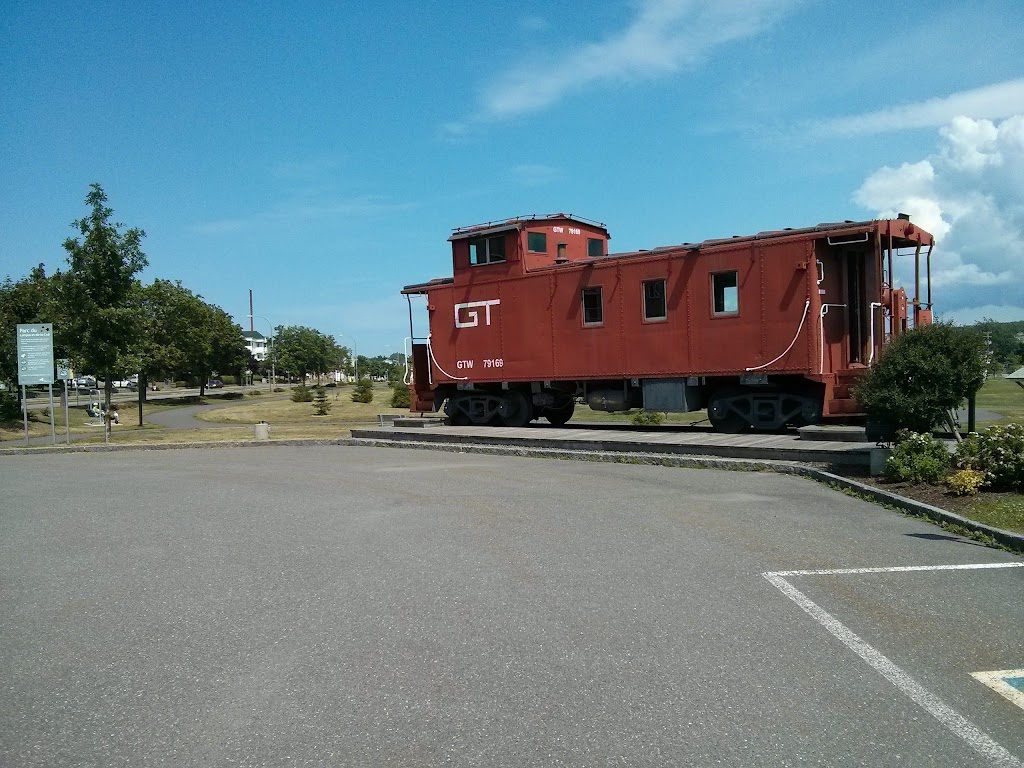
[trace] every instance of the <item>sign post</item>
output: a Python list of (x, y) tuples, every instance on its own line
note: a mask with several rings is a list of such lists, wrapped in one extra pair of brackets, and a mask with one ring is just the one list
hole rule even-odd
[(23, 413), (26, 445), (29, 445), (28, 423), (27, 385), (44, 384), (49, 385), (51, 429), (56, 443), (52, 396), (52, 385), (54, 381), (53, 330), (51, 322), (39, 324), (17, 324), (16, 329), (17, 338), (18, 382), (22, 389)]
[(56, 360), (57, 379), (63, 381), (63, 398), (66, 434), (66, 443), (70, 445), (69, 409), (69, 400), (68, 383), (71, 378), (70, 360), (65, 359)]

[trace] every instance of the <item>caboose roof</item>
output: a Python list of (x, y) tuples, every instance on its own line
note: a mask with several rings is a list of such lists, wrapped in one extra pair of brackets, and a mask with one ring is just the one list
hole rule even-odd
[(571, 222), (580, 224), (589, 228), (596, 228), (602, 230), (607, 236), (607, 231), (603, 223), (564, 213), (554, 213), (556, 214), (541, 215), (531, 214), (503, 220), (498, 220), (454, 229), (449, 241), (495, 234), (511, 230), (517, 230), (532, 223), (539, 223), (546, 224), (558, 222)]
[[(933, 245), (933, 236), (901, 216), (895, 219), (831, 222), (822, 223), (809, 227), (762, 231), (752, 235), (710, 239), (698, 242), (661, 246), (629, 252), (610, 253), (599, 257), (573, 260), (570, 265), (547, 265), (536, 270), (564, 269), (568, 266), (578, 266), (617, 259), (640, 258), (668, 252), (697, 251), (736, 244), (811, 235), (813, 239), (834, 238), (838, 239), (875, 234), (892, 238), (892, 245), (897, 248)], [(545, 216), (526, 216), (455, 229), (449, 241), (517, 229), (531, 222), (574, 221), (606, 231), (601, 223), (559, 213)], [(403, 294), (424, 293), (434, 286), (453, 282), (453, 278), (438, 278), (427, 283), (405, 286)]]
[(908, 219), (895, 219), (891, 220), (879, 220), (828, 222), (802, 228), (787, 228), (779, 230), (765, 230), (753, 235), (709, 239), (698, 242), (663, 246), (631, 252), (610, 253), (603, 259), (648, 255), (667, 251), (690, 250), (700, 250), (722, 245), (784, 238), (803, 235), (815, 235), (819, 238), (832, 237), (844, 237), (876, 232), (885, 232), (888, 225), (898, 225), (892, 234), (895, 247), (910, 247), (918, 244), (929, 245), (933, 243), (931, 235), (911, 224)]

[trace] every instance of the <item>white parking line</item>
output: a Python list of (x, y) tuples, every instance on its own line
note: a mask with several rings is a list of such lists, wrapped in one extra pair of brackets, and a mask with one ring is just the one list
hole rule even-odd
[(1024, 768), (1024, 763), (921, 685), (889, 659), (863, 640), (851, 630), (789, 583), (784, 576), (825, 575), (976, 569), (1014, 567), (1022, 567), (1024, 563), (989, 563), (980, 564), (945, 566), (914, 566), (883, 568), (835, 569), (812, 571), (784, 571), (763, 573), (765, 578), (874, 669), (957, 736), (961, 738), (992, 765), (1001, 768)]
[(1019, 690), (1006, 681), (1024, 679), (1024, 669), (1011, 669), (1009, 670), (1000, 670), (971, 673), (974, 678), (983, 683), (1024, 710), (1024, 691)]
[(791, 576), (834, 575), (908, 572), (927, 571), (991, 569), (1024, 567), (1024, 562), (999, 562), (994, 563), (957, 564), (951, 565), (875, 567), (871, 568), (860, 568), (813, 570), (800, 570), (771, 572), (765, 575), (775, 575), (785, 577)]

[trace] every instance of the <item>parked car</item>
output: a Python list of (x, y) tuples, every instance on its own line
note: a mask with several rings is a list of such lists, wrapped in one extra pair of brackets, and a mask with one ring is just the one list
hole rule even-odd
[(211, 379), (207, 384), (207, 388), (210, 389), (223, 388), (224, 385), (221, 379)]

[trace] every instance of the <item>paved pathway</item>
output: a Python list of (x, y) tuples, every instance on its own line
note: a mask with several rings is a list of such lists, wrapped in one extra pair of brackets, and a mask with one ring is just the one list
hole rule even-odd
[(226, 407), (221, 404), (207, 404), (175, 408), (145, 416), (146, 422), (170, 429), (220, 428), (238, 425), (226, 424), (221, 424), (201, 420), (195, 417), (196, 413)]

